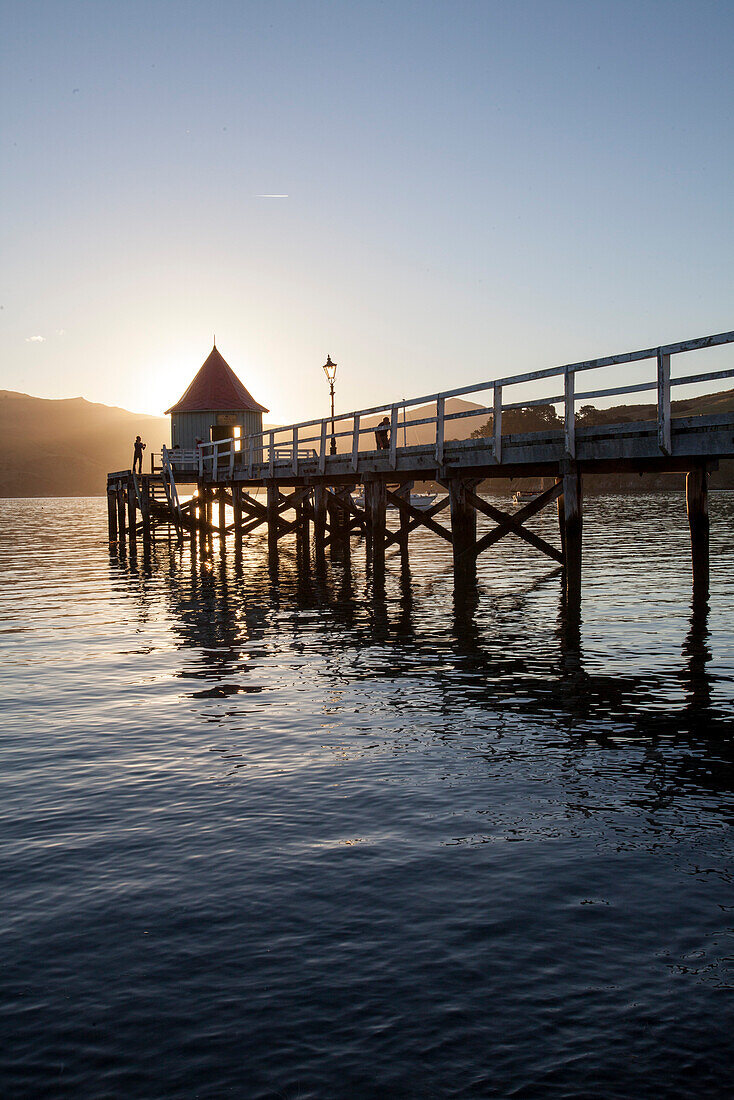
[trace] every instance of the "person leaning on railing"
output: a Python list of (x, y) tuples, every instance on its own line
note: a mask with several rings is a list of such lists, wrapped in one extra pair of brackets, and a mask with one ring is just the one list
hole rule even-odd
[(390, 423), (389, 419), (386, 415), (381, 422), (377, 426), (375, 430), (375, 434), (377, 445), (377, 449), (388, 449), (389, 445), (389, 433)]

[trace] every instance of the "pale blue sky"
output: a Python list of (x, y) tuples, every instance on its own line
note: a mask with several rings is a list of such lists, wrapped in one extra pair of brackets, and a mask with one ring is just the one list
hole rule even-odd
[(328, 352), (338, 361), (337, 404), (343, 410), (469, 383), (497, 375), (734, 328), (733, 93), (734, 4), (695, 0), (616, 2), (298, 2), (4, 0), (0, 35), (2, 269), (0, 387), (48, 397), (77, 396), (157, 414), (177, 399), (210, 349), (214, 331), (222, 353), (275, 420), (304, 419), (324, 412), (329, 391), (320, 368)]

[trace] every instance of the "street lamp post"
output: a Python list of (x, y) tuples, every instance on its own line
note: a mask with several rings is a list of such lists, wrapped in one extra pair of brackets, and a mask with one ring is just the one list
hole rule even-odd
[(327, 355), (327, 362), (322, 366), (330, 386), (331, 408), (331, 429), (330, 454), (335, 455), (337, 451), (335, 432), (334, 390), (334, 386), (337, 367), (337, 363), (331, 361), (330, 355)]

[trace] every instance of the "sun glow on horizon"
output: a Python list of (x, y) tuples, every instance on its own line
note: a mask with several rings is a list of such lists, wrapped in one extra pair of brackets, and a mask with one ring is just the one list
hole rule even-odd
[[(194, 351), (189, 345), (185, 349), (178, 345), (167, 354), (160, 356), (138, 369), (137, 375), (141, 382), (139, 392), (131, 401), (130, 410), (158, 417), (164, 417), (167, 410), (181, 398), (211, 351), (210, 344)], [(283, 406), (282, 395), (274, 392), (272, 376), (262, 369), (247, 363), (243, 364), (237, 354), (229, 354), (217, 343), (217, 348), (234, 372), (256, 401), (270, 410), (264, 415), (268, 422), (283, 422), (273, 411)]]

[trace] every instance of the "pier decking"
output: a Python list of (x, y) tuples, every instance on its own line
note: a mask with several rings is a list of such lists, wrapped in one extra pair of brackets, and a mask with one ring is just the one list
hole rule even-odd
[[(238, 543), (265, 526), (271, 554), (276, 555), (280, 538), (294, 531), (302, 547), (309, 544), (311, 522), (317, 554), (330, 545), (348, 554), (352, 535), (365, 535), (372, 569), (384, 570), (386, 547), (396, 543), (407, 557), (411, 532), (422, 525), (452, 545), (457, 584), (472, 580), (477, 556), (511, 533), (563, 566), (567, 600), (580, 601), (584, 475), (612, 471), (685, 472), (695, 592), (704, 596), (708, 590), (708, 535), (707, 474), (723, 458), (734, 457), (734, 412), (674, 418), (670, 394), (679, 386), (706, 385), (710, 393), (724, 380), (734, 378), (733, 366), (685, 375), (671, 373), (673, 357), (734, 342), (734, 331), (669, 345), (515, 375), (364, 410), (272, 429), (257, 435), (200, 444), (196, 452), (163, 451), (160, 468), (144, 476), (122, 471), (108, 475), (109, 540), (148, 545), (160, 526), (178, 538), (207, 539), (233, 534)], [(577, 408), (583, 403), (655, 390), (655, 420), (578, 427)], [(520, 477), (551, 479), (551, 485), (515, 512), (506, 512), (483, 500), (478, 490), (482, 482)], [(503, 412), (541, 406), (561, 407), (563, 427), (518, 434), (503, 434)], [(613, 369), (640, 362), (652, 366), (648, 378), (628, 384), (582, 389), (585, 373), (597, 371), (611, 382)], [(560, 546), (553, 545), (527, 527), (527, 521), (544, 507), (558, 502)], [(431, 480), (446, 492), (425, 510), (410, 501), (412, 483)], [(466, 418), (486, 417), (490, 434), (463, 440), (447, 437)], [(375, 449), (375, 417), (386, 413), (390, 422), (387, 448)], [(484, 400), (470, 411), (448, 412), (447, 399), (470, 396)], [(516, 400), (518, 387), (550, 385), (549, 395)], [(420, 428), (431, 431), (431, 442), (407, 446), (407, 432)], [(477, 539), (477, 513), (490, 517), (497, 526)], [(177, 486), (196, 485), (195, 496), (181, 505)], [(388, 527), (387, 504), (397, 510), (398, 528)], [(358, 485), (364, 489), (364, 507), (358, 507), (351, 494)], [(267, 502), (255, 500), (251, 490), (265, 487)], [(440, 515), (448, 510), (451, 525)]]

